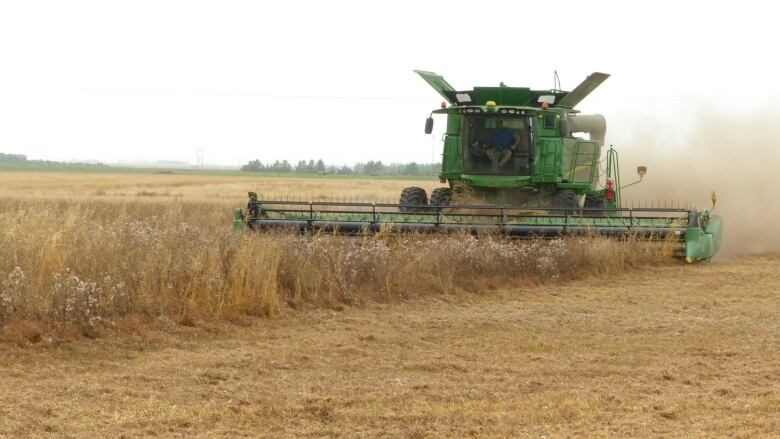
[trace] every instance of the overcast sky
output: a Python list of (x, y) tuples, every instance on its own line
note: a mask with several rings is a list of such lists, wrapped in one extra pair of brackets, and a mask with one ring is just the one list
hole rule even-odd
[(564, 88), (570, 90), (594, 70), (613, 75), (579, 107), (582, 111), (604, 113), (608, 121), (607, 142), (629, 149), (637, 126), (650, 123), (679, 131), (674, 120), (704, 106), (745, 111), (776, 104), (780, 94), (778, 14), (770, 2), (602, 2), (590, 1), (386, 2), (134, 1), (7, 1), (0, 3), (0, 151), (54, 160), (179, 160), (195, 162), (195, 149), (204, 148), (206, 163), (236, 165), (258, 157), (263, 161), (321, 158), (330, 164), (370, 160), (430, 162), (439, 152), (443, 119), (437, 120), (435, 136), (423, 135), (424, 118), (442, 101), (411, 69), (441, 72), (456, 88), (499, 84), (551, 89), (554, 69), (558, 71)]

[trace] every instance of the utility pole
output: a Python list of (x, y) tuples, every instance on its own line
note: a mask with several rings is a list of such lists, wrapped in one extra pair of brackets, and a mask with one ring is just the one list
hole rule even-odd
[(204, 152), (205, 152), (203, 148), (199, 148), (195, 150), (196, 154), (196, 168), (203, 168), (204, 166)]

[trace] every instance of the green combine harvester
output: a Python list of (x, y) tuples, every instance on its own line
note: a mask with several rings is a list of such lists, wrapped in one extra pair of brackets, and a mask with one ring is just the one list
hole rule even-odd
[(662, 242), (671, 254), (689, 262), (711, 259), (719, 249), (722, 233), (722, 219), (706, 210), (684, 207), (660, 207), (628, 208), (621, 205), (620, 190), (640, 182), (648, 169), (638, 166), (639, 180), (624, 186), (620, 184), (618, 154), (612, 147), (605, 149), (606, 120), (602, 115), (584, 115), (573, 108), (608, 78), (608, 74), (594, 72), (573, 90), (534, 90), (524, 87), (475, 87), (471, 90), (456, 90), (441, 76), (431, 72), (415, 71), (445, 99), (426, 121), (425, 134), (432, 134), (434, 114), (447, 115), (440, 182), (447, 185), (433, 190), (430, 196), (420, 186), (402, 189), (398, 204), (316, 201), (268, 200), (251, 191), (246, 209), (236, 209), (233, 222), (236, 229), (258, 229), (282, 227), (350, 234), (389, 230), (403, 232), (437, 232), (460, 231), (476, 234), (484, 232), (502, 233), (514, 237), (556, 237), (572, 234), (598, 234), (616, 237), (635, 236)]

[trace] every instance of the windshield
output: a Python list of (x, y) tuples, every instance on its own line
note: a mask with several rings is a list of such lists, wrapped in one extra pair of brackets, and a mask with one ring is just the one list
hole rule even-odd
[(475, 174), (511, 175), (530, 175), (532, 154), (530, 128), (531, 118), (468, 117), (465, 121), (462, 146), (464, 161), (464, 172)]

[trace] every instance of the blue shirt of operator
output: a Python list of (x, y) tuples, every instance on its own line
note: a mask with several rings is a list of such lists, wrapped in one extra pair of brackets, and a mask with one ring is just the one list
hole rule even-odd
[(489, 143), (496, 148), (500, 150), (507, 150), (514, 144), (515, 140), (515, 135), (511, 129), (501, 127), (497, 129), (489, 136)]

